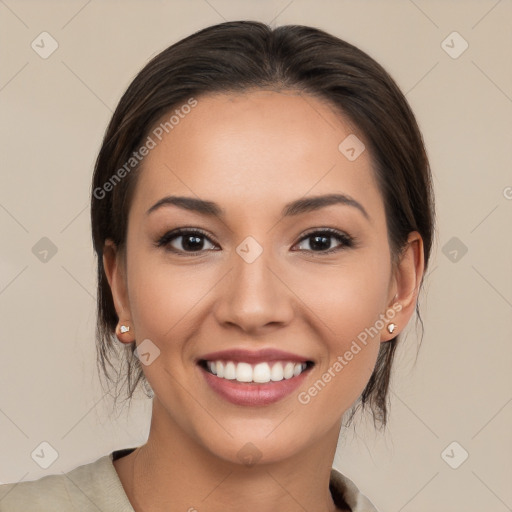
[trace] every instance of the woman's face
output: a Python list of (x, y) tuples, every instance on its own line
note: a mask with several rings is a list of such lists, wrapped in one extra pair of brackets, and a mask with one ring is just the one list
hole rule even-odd
[[(399, 291), (391, 265), (383, 201), (372, 172), (369, 152), (358, 145), (364, 140), (326, 104), (310, 96), (263, 91), (198, 97), (196, 105), (159, 139), (152, 135), (156, 145), (145, 158), (129, 214), (126, 254), (126, 295), (116, 289), (116, 304), (124, 304), (120, 319), (129, 318), (142, 358), (144, 372), (155, 394), (153, 415), (159, 415), (160, 423), (185, 432), (199, 445), (225, 460), (240, 461), (247, 453), (269, 463), (307, 449), (338, 432), (341, 417), (362, 392), (374, 369), (380, 343), (393, 337), (384, 329), (389, 320), (397, 321), (399, 313), (391, 308), (395, 294)], [(206, 208), (182, 207), (165, 198), (175, 196), (214, 203), (219, 212), (209, 214)], [(322, 205), (304, 200), (334, 194), (347, 199)], [(228, 379), (209, 372), (205, 360), (221, 363)], [(234, 381), (232, 371), (241, 380), (276, 378), (267, 383)], [(298, 376), (289, 376), (303, 362), (308, 362), (306, 370)], [(166, 235), (181, 227), (202, 232)], [(297, 200), (301, 205), (288, 207)]]

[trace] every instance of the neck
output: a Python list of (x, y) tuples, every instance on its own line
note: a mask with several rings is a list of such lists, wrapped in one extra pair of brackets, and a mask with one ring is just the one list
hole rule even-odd
[(213, 454), (175, 424), (161, 419), (166, 416), (159, 411), (155, 415), (155, 408), (162, 407), (155, 398), (153, 405), (153, 413), (148, 441), (129, 455), (117, 460), (114, 464), (135, 512), (185, 511), (200, 512), (206, 509), (211, 512), (228, 512), (242, 509), (248, 512), (268, 511), (333, 512), (337, 510), (329, 490), (330, 473), (339, 435), (339, 425), (323, 436), (321, 440), (290, 458), (272, 463), (248, 465), (222, 459)]

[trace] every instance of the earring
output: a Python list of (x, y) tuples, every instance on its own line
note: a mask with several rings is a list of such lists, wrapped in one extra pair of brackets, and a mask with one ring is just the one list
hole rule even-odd
[[(130, 343), (132, 342), (128, 339), (130, 338), (130, 333), (131, 329), (129, 325), (127, 320), (126, 322), (118, 324), (116, 328), (116, 335), (118, 339), (121, 343)], [(128, 335), (128, 338), (125, 336)]]
[(395, 328), (397, 327), (396, 324), (392, 323), (391, 323), (387, 325), (387, 329), (390, 334), (394, 332)]

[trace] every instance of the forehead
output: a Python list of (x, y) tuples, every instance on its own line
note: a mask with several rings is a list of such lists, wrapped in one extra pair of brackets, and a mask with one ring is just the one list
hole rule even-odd
[[(286, 202), (303, 196), (339, 192), (353, 196), (359, 196), (367, 209), (379, 209), (380, 197), (373, 174), (369, 152), (365, 150), (352, 162), (338, 147), (348, 137), (357, 137), (361, 142), (365, 139), (350, 122), (326, 102), (312, 96), (294, 92), (257, 91), (198, 96), (196, 106), (183, 112), (166, 125), (178, 106), (161, 118), (156, 126), (168, 128), (149, 132), (156, 144), (144, 159), (134, 198), (134, 206), (148, 208), (166, 194), (194, 196), (241, 208), (256, 208), (264, 212), (274, 201), (279, 208)], [(160, 140), (153, 133), (161, 133)]]

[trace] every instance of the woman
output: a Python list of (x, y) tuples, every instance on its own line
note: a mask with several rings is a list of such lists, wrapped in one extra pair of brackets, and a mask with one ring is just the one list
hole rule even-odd
[(398, 337), (414, 313), (432, 245), (434, 212), (430, 170), (418, 125), (402, 93), (384, 69), (361, 50), (325, 32), (305, 26), (284, 26), (273, 29), (259, 22), (226, 22), (200, 31), (161, 51), (136, 77), (120, 101), (107, 130), (94, 171), (91, 212), (94, 245), (98, 258), (98, 355), (107, 378), (116, 349), (115, 335), (124, 347), (129, 399), (140, 383), (154, 395), (150, 435), (145, 445), (116, 451), (68, 473), (0, 487), (0, 510), (70, 510), (168, 511), (193, 510), (377, 511), (351, 480), (332, 468), (340, 429), (359, 407), (371, 410), (376, 426), (386, 425), (388, 384)]

